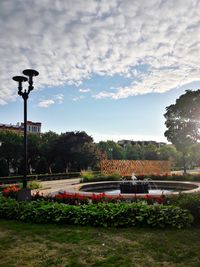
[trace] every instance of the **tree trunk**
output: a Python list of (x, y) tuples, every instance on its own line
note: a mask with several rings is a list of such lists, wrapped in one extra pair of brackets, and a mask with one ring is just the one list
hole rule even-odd
[(186, 155), (187, 154), (183, 153), (183, 174), (186, 175), (187, 174), (186, 161)]

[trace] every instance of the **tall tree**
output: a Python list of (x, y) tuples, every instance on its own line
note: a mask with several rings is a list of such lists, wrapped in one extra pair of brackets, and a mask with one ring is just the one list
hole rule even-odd
[(107, 140), (109, 141), (102, 141), (97, 144), (98, 148), (102, 151), (103, 151), (107, 154), (107, 158), (110, 159), (119, 160), (124, 158), (124, 152), (122, 147), (115, 142), (113, 141)]
[(55, 148), (55, 144), (59, 136), (57, 133), (50, 131), (49, 132), (43, 133), (41, 136), (40, 152), (40, 158), (38, 162), (37, 166), (41, 164), (40, 161), (44, 159), (45, 157), (49, 173), (52, 173), (52, 165), (55, 164), (55, 156), (54, 152)]
[(199, 133), (200, 125), (199, 115), (200, 113), (200, 90), (195, 91), (187, 90), (185, 94), (182, 95), (177, 99), (175, 104), (166, 107), (166, 111), (167, 111), (164, 115), (166, 119), (165, 125), (168, 129), (166, 130), (165, 135), (170, 142), (175, 145), (178, 151), (182, 152), (182, 156), (184, 171), (186, 174), (187, 164), (187, 159), (190, 147), (193, 144), (200, 140), (200, 131)]
[(40, 155), (39, 152), (40, 143), (41, 139), (39, 135), (29, 133), (27, 137), (27, 143), (28, 141), (27, 150), (27, 159), (28, 163), (27, 166), (29, 173), (32, 173), (32, 169), (33, 171), (36, 167), (37, 161)]
[(137, 147), (130, 144), (128, 144), (125, 148), (125, 159), (130, 160), (137, 160), (139, 159), (139, 155)]
[(158, 150), (156, 146), (157, 145), (152, 144), (148, 144), (148, 145), (144, 147), (144, 159), (147, 160), (158, 160), (159, 156), (158, 155)]
[(83, 168), (87, 168), (89, 166), (93, 165), (96, 161), (97, 160), (96, 153), (96, 149), (94, 148), (93, 141), (92, 137), (88, 136), (85, 132), (67, 132), (65, 133), (60, 135), (58, 139), (55, 141), (54, 146), (54, 154), (56, 157), (56, 161), (59, 166), (60, 171), (64, 171), (73, 170), (79, 171)]
[(0, 157), (5, 159), (7, 163), (9, 169), (9, 171), (12, 167), (16, 172), (19, 165), (23, 155), (22, 152), (23, 147), (22, 146), (23, 142), (22, 144), (23, 137), (15, 133), (7, 131), (3, 131), (5, 132), (0, 132), (0, 140), (2, 144), (1, 143), (0, 150)]

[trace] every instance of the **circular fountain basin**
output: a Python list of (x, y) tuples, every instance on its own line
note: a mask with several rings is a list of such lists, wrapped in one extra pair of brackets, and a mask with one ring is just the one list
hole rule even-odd
[[(175, 181), (148, 181), (149, 185), (149, 192), (148, 194), (153, 195), (157, 195), (166, 194), (164, 195), (178, 194), (181, 192), (187, 193), (200, 192), (200, 183), (185, 182)], [(135, 194), (121, 194), (120, 191), (120, 181), (108, 181), (106, 182), (96, 182), (79, 185), (79, 193), (83, 193), (84, 195), (88, 195), (88, 196), (94, 193), (105, 193), (108, 195), (116, 196), (120, 194), (121, 195), (128, 198)], [(136, 194), (138, 195), (143, 195), (141, 194)], [(147, 194), (146, 192), (145, 195)]]

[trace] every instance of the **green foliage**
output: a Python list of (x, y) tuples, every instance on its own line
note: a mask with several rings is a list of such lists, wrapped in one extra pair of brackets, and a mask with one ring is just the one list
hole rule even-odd
[(138, 146), (134, 146), (130, 144), (128, 144), (125, 148), (125, 158), (128, 160), (138, 160), (140, 158)]
[(200, 139), (199, 130), (200, 125), (199, 118), (200, 109), (199, 105), (200, 99), (200, 90), (193, 91), (187, 90), (185, 94), (181, 95), (176, 101), (175, 105), (171, 105), (166, 108), (167, 112), (164, 115), (166, 119), (166, 126), (168, 129), (165, 134), (169, 141), (176, 145), (177, 149), (181, 149), (187, 145), (195, 142)]
[(165, 204), (171, 205), (175, 205), (187, 210), (193, 215), (194, 219), (194, 223), (200, 225), (200, 193), (187, 194), (181, 193), (181, 194), (168, 197), (165, 198)]
[(186, 174), (187, 175), (178, 174), (174, 174), (170, 175), (166, 173), (166, 174), (159, 175), (155, 174), (149, 175), (137, 175), (137, 178), (141, 180), (145, 179), (154, 180), (173, 181), (185, 181), (196, 182), (200, 182), (200, 175)]
[(166, 111), (167, 111), (164, 115), (166, 119), (165, 124), (167, 128), (165, 135), (169, 141), (176, 146), (177, 150), (182, 153), (182, 157), (184, 172), (186, 172), (187, 164), (187, 158), (189, 154), (189, 150), (191, 145), (196, 143), (200, 138), (199, 128), (200, 128), (199, 114), (200, 112), (200, 90), (195, 91), (187, 90), (185, 94), (182, 95), (177, 99), (175, 104), (166, 107)]
[(158, 151), (157, 147), (153, 144), (147, 144), (149, 145), (145, 146), (144, 151), (144, 159), (147, 160), (158, 160), (159, 158)]
[(30, 188), (32, 190), (38, 189), (42, 188), (42, 186), (40, 182), (36, 181), (32, 180), (34, 181), (29, 181), (28, 184), (28, 188)]
[(37, 161), (35, 169), (36, 173), (38, 173), (43, 174), (48, 173), (48, 166), (46, 158), (43, 157)]
[(117, 173), (114, 173), (107, 175), (108, 179), (114, 179), (119, 180), (121, 178), (120, 174), (116, 172)]
[(91, 167), (95, 165), (97, 161), (97, 151), (95, 145), (94, 146), (92, 137), (88, 136), (85, 132), (81, 131), (82, 132), (70, 132), (62, 133), (55, 141), (53, 145), (53, 151), (52, 151), (56, 160), (60, 159), (59, 160), (60, 165), (62, 168), (62, 172), (66, 171), (70, 169), (76, 170), (80, 171), (82, 169), (86, 169), (90, 165)]
[(118, 181), (122, 178), (121, 177), (118, 173), (108, 174), (110, 175), (99, 174), (95, 175), (91, 172), (86, 172), (86, 174), (80, 177), (82, 177), (81, 183), (82, 182), (92, 182), (109, 181)]
[(107, 156), (107, 159), (114, 160), (120, 160), (124, 158), (124, 152), (122, 147), (115, 142), (113, 141), (108, 140), (110, 141), (102, 141), (97, 144), (98, 149), (105, 152)]
[(150, 227), (162, 228), (166, 227), (181, 228), (189, 226), (192, 221), (192, 216), (187, 211), (175, 206), (151, 205), (147, 205), (139, 203), (130, 204), (124, 203), (115, 204), (111, 203), (104, 203), (76, 206), (62, 204), (42, 201), (22, 202), (15, 201), (17, 200), (0, 197), (0, 218), (14, 219), (26, 222), (41, 223), (59, 223), (81, 225), (86, 225), (108, 227), (127, 227), (131, 226)]
[(86, 180), (90, 180), (90, 179), (94, 178), (94, 175), (92, 171), (83, 171), (85, 170), (81, 171), (80, 176), (82, 178)]
[[(79, 171), (82, 169), (86, 169), (89, 167), (98, 167), (99, 152), (96, 145), (93, 141), (92, 137), (88, 135), (85, 132), (82, 131), (78, 132), (68, 132), (57, 135), (56, 133), (50, 132), (45, 133), (40, 136), (32, 134), (28, 134), (27, 160), (28, 164), (27, 168), (30, 174), (34, 170), (38, 173), (66, 172), (71, 171)], [(0, 156), (6, 160), (7, 165), (13, 168), (16, 174), (23, 174), (23, 137), (15, 133), (5, 132), (0, 132), (0, 141), (3, 143), (0, 147)]]
[(9, 175), (9, 171), (8, 166), (6, 159), (2, 158), (0, 160), (0, 176), (3, 176), (1, 177)]
[(171, 162), (175, 162), (177, 159), (178, 153), (174, 145), (168, 144), (161, 146), (158, 150), (159, 155), (159, 159), (162, 160), (170, 160)]
[(0, 147), (0, 154), (2, 158), (6, 159), (7, 165), (13, 167), (13, 169), (17, 169), (19, 165), (19, 163), (22, 158), (22, 153), (23, 149), (22, 142), (23, 141), (22, 136), (19, 135), (15, 133), (7, 131), (3, 131), (1, 132), (0, 133), (0, 140), (2, 143)]

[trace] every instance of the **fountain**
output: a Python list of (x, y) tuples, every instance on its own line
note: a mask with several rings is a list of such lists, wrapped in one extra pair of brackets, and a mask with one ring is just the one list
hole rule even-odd
[(134, 173), (133, 173), (131, 177), (132, 181), (123, 180), (119, 185), (120, 187), (120, 191), (123, 195), (123, 193), (128, 194), (126, 193), (130, 194), (134, 193), (135, 194), (145, 194), (149, 193), (149, 183), (145, 180), (138, 180)]

